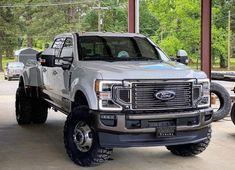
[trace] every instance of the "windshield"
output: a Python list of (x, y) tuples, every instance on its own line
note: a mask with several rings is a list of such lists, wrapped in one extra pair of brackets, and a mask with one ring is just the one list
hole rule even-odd
[(80, 60), (94, 60), (115, 61), (127, 61), (131, 60), (135, 61), (142, 60), (162, 60), (161, 55), (158, 51), (147, 39), (148, 38), (134, 37), (107, 37), (91, 36), (87, 36), (85, 37), (80, 37), (79, 40), (80, 46), (79, 44), (80, 50), (79, 48), (80, 56)]

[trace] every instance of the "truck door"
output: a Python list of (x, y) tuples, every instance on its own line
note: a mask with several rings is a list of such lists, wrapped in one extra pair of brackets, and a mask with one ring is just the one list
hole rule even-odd
[(70, 81), (71, 74), (70, 70), (63, 70), (62, 67), (63, 62), (64, 64), (63, 57), (73, 57), (74, 51), (73, 45), (73, 41), (72, 37), (67, 37), (65, 40), (62, 48), (60, 54), (56, 60), (55, 64), (58, 66), (54, 67), (53, 66), (52, 75), (53, 73), (52, 80), (54, 85), (53, 88), (53, 92), (57, 99), (58, 104), (64, 108), (62, 109), (69, 110), (70, 104), (68, 98), (69, 100)]
[[(42, 76), (44, 87), (44, 88), (43, 92), (49, 96), (50, 96), (50, 101), (51, 99), (54, 103), (55, 101), (55, 97), (53, 93), (54, 85), (55, 84), (53, 78), (53, 73), (54, 67), (44, 66), (42, 66), (41, 69)], [(43, 52), (43, 55), (49, 55), (47, 56), (53, 55), (57, 56), (60, 55), (61, 49), (62, 49), (65, 38), (56, 38), (51, 48), (48, 49)]]

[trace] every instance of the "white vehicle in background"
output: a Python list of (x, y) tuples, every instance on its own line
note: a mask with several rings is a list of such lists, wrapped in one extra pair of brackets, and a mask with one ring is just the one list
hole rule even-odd
[(22, 73), (24, 68), (24, 64), (21, 62), (11, 62), (7, 63), (7, 64), (5, 68), (4, 75), (5, 80), (8, 80), (9, 81), (15, 78), (18, 79), (19, 79), (19, 78)]

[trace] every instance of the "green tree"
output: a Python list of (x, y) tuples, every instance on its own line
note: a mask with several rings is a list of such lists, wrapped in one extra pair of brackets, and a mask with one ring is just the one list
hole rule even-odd
[(151, 12), (148, 7), (147, 0), (143, 0), (141, 1), (140, 2), (140, 10), (139, 8), (140, 12), (140, 33), (141, 33), (147, 36), (155, 36), (156, 32), (155, 32), (159, 27), (159, 23), (158, 21)]
[[(3, 55), (6, 55), (6, 57), (9, 57), (13, 56), (13, 51), (16, 46), (17, 48), (17, 37), (15, 37), (15, 34), (17, 34), (19, 26), (19, 24), (17, 18), (14, 14), (12, 9), (10, 8), (0, 8), (0, 71), (4, 70), (3, 69), (2, 64), (2, 59)], [(7, 1), (1, 1), (1, 3), (7, 3)]]
[(153, 37), (152, 35), (153, 40), (157, 42), (161, 46), (162, 46), (167, 53), (171, 55), (175, 55), (177, 49), (182, 48), (188, 52), (190, 57), (195, 57), (199, 56), (199, 50), (198, 52), (200, 41), (200, 0), (171, 0), (167, 1), (163, 0), (147, 0), (148, 7), (151, 12), (155, 17), (159, 23), (159, 27), (157, 27), (155, 31), (156, 33)]
[(220, 62), (220, 67), (222, 68), (226, 68), (227, 66), (227, 55), (228, 57), (227, 49), (228, 45), (227, 47), (228, 23), (228, 12), (231, 7), (231, 1), (229, 0), (215, 0), (213, 1), (212, 16), (212, 63), (214, 64), (216, 60), (219, 60)]

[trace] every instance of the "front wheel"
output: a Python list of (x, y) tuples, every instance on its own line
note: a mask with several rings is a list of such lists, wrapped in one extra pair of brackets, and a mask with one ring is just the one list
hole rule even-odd
[(211, 136), (211, 127), (209, 127), (208, 130), (207, 134), (207, 138), (204, 140), (200, 142), (196, 143), (189, 144), (177, 145), (171, 146), (167, 146), (167, 149), (171, 151), (174, 154), (180, 156), (184, 156), (184, 157), (188, 156), (192, 156), (197, 155), (201, 153), (206, 149), (209, 144)]
[(64, 142), (67, 153), (71, 160), (76, 164), (87, 167), (92, 166), (98, 165), (104, 162), (109, 159), (110, 155), (111, 155), (112, 149), (104, 148), (100, 146), (98, 137), (97, 133), (93, 128), (91, 125), (91, 121), (89, 117), (89, 110), (87, 106), (80, 106), (78, 107), (77, 107), (69, 114), (65, 123), (64, 130)]

